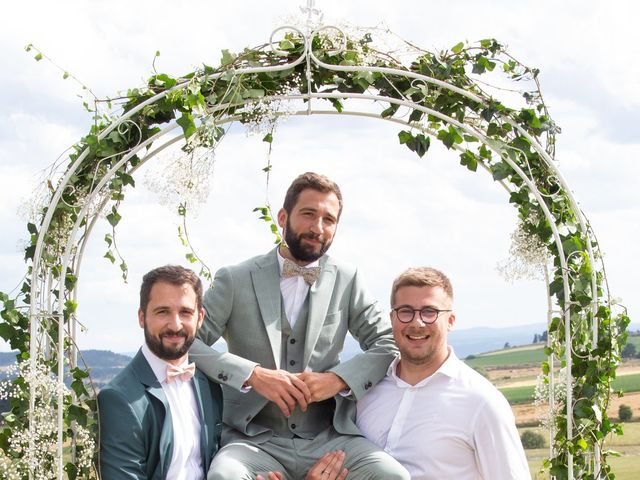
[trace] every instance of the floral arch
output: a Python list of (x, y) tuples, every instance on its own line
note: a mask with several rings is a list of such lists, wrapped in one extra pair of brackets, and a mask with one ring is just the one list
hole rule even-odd
[[(547, 362), (541, 366), (551, 392), (555, 392), (558, 362), (566, 373), (560, 386), (564, 395), (550, 395), (550, 408), (554, 416), (550, 457), (546, 463), (551, 477), (562, 479), (606, 478), (610, 470), (602, 447), (605, 436), (619, 429), (605, 415), (628, 317), (614, 314), (596, 239), (554, 160), (555, 135), (559, 130), (549, 116), (537, 83), (538, 71), (521, 65), (493, 38), (470, 44), (461, 43), (437, 54), (411, 46), (414, 57), (405, 63), (378, 49), (370, 32), (348, 37), (339, 28), (308, 23), (305, 27), (280, 27), (266, 45), (234, 54), (224, 51), (220, 67), (207, 67), (177, 78), (156, 73), (144, 88), (130, 90), (123, 98), (114, 101), (119, 113), (98, 116), (90, 130), (75, 146), (37, 223), (27, 225), (31, 238), (25, 253), (29, 273), (16, 299), (0, 292), (3, 305), (0, 333), (19, 353), (24, 368), (14, 382), (11, 410), (5, 417), (6, 426), (0, 433), (0, 470), (4, 461), (22, 465), (14, 478), (56, 478), (39, 476), (42, 471), (54, 471), (57, 478), (95, 478), (96, 401), (87, 371), (77, 360), (76, 331), (77, 288), (83, 253), (94, 226), (103, 214), (114, 230), (120, 221), (119, 207), (139, 167), (172, 145), (181, 143), (185, 157), (212, 150), (224, 137), (226, 124), (259, 122), (266, 116), (326, 114), (363, 116), (384, 119), (400, 125), (399, 142), (422, 157), (435, 138), (459, 156), (461, 165), (474, 172), (479, 166), (503, 186), (518, 212), (521, 230), (547, 253), (546, 271), (549, 299)], [(511, 108), (498, 99), (500, 91), (511, 88), (514, 82), (534, 84), (531, 90), (516, 89), (522, 95), (520, 108)], [(106, 235), (107, 258), (116, 263), (115, 236)], [(55, 451), (38, 448), (38, 441), (54, 441)], [(269, 208), (263, 208), (262, 218), (271, 223)], [(50, 376), (55, 376), (54, 387), (45, 387)], [(43, 417), (54, 408), (56, 420)], [(71, 381), (71, 389), (64, 388), (65, 377)], [(486, 78), (500, 87), (491, 90)], [(119, 264), (126, 275), (126, 263)]]

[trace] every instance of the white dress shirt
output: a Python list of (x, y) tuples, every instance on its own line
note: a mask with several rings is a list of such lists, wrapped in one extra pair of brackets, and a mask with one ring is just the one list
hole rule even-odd
[(366, 395), (357, 404), (357, 425), (364, 436), (394, 457), (408, 470), (413, 480), (440, 480), (444, 479), (467, 480), (531, 480), (528, 465), (515, 424), (511, 408), (502, 394), (486, 379), (458, 359), (450, 347), (449, 357), (435, 373), (413, 386), (400, 379), (396, 373), (399, 357), (392, 362), (386, 376)]
[[(204, 475), (200, 440), (201, 430), (201, 423), (192, 380), (184, 381), (179, 378), (174, 379), (170, 384), (166, 382), (166, 372), (168, 363), (157, 357), (145, 343), (142, 347), (142, 352), (157, 378), (168, 400), (173, 430), (173, 451), (170, 466), (165, 480), (179, 480), (183, 479), (204, 480)], [(185, 360), (180, 366), (185, 367), (189, 362)]]
[[(309, 291), (309, 286), (302, 276), (295, 276), (286, 278), (282, 277), (282, 271), (284, 263), (284, 258), (278, 249), (277, 253), (280, 275), (280, 289), (282, 296), (286, 315), (290, 325), (293, 328), (299, 316), (303, 304)], [(306, 267), (312, 267), (319, 266), (319, 259), (305, 266)]]

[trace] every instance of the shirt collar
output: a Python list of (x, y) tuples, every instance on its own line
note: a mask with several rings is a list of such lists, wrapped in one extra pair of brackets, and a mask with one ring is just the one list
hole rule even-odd
[[(285, 257), (284, 258), (280, 252), (280, 248), (276, 249), (280, 275), (282, 273)], [(306, 267), (304, 268), (319, 266), (319, 259), (304, 266)]]
[[(452, 347), (448, 346), (449, 355), (445, 361), (438, 370), (412, 387), (419, 387), (425, 385), (430, 379), (439, 374), (445, 375), (452, 378), (457, 378), (460, 370), (461, 362), (456, 355)], [(387, 371), (387, 376), (391, 377), (398, 386), (412, 386), (408, 384), (397, 375), (397, 367), (400, 361), (400, 355), (398, 354), (391, 363)]]
[[(167, 368), (170, 364), (164, 360), (160, 358), (151, 351), (146, 343), (141, 346), (142, 353), (149, 364), (157, 379), (160, 384), (166, 380), (166, 374)], [(188, 363), (188, 358), (178, 366), (185, 367)]]

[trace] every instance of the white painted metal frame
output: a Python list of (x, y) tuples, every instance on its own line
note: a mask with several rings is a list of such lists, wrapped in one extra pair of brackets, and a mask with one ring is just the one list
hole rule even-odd
[[(33, 368), (39, 355), (58, 355), (58, 382), (64, 382), (65, 339), (71, 340), (72, 346), (69, 362), (75, 366), (76, 318), (71, 318), (66, 328), (62, 313), (53, 314), (55, 302), (60, 313), (64, 302), (64, 276), (69, 267), (79, 279), (81, 261), (86, 245), (100, 212), (108, 202), (108, 196), (104, 195), (110, 181), (118, 170), (133, 156), (150, 147), (137, 168), (150, 160), (166, 148), (183, 140), (182, 135), (176, 133), (177, 124), (174, 122), (150, 138), (132, 148), (102, 176), (91, 195), (85, 199), (61, 256), (61, 275), (49, 270), (43, 260), (45, 236), (50, 226), (53, 213), (72, 177), (88, 155), (88, 149), (81, 153), (65, 174), (52, 198), (40, 230), (34, 256), (31, 280), (32, 300), (29, 311), (31, 339), (30, 352)], [(504, 146), (498, 145), (472, 124), (462, 123), (439, 112), (405, 99), (390, 98), (373, 91), (362, 93), (292, 93), (264, 99), (295, 103), (301, 100), (307, 101), (307, 108), (293, 113), (281, 112), (276, 115), (348, 115), (380, 118), (379, 114), (359, 110), (338, 112), (317, 107), (318, 100), (337, 99), (349, 99), (355, 101), (389, 103), (421, 111), (451, 124), (468, 134), (476, 137), (512, 167), (526, 184), (538, 202), (551, 227), (563, 273), (564, 293), (567, 303), (563, 316), (567, 346), (566, 353), (567, 436), (571, 439), (573, 431), (572, 417), (571, 338), (571, 322), (568, 303), (570, 296), (567, 260), (564, 253), (558, 228), (535, 183), (522, 168), (508, 157)], [(254, 68), (243, 68), (233, 71), (236, 75), (285, 70), (306, 62), (307, 80), (311, 83), (311, 67), (346, 72), (372, 72), (405, 77), (453, 91), (476, 102), (485, 103), (481, 97), (439, 80), (404, 70), (366, 66), (337, 66), (324, 63), (311, 50), (312, 39), (322, 30), (335, 27), (324, 26), (313, 31), (309, 29), (304, 32), (295, 27), (281, 27), (272, 33), (271, 44), (275, 45), (273, 34), (285, 30), (294, 30), (306, 40), (303, 54), (292, 62), (283, 65)], [(582, 230), (589, 237), (590, 231), (578, 205), (556, 164), (544, 148), (522, 128), (504, 116), (501, 121), (509, 123), (521, 135), (527, 138), (555, 176), (568, 198)], [(185, 88), (186, 81), (145, 101), (115, 121), (99, 135), (98, 140), (103, 139), (123, 124), (132, 122), (131, 117), (143, 108), (156, 102), (172, 91)], [(59, 479), (63, 478), (62, 434), (63, 430), (62, 392), (58, 399), (58, 429), (57, 474)], [(42, 326), (47, 321), (59, 322), (58, 339), (47, 339)], [(598, 308), (595, 268), (592, 279), (593, 313)], [(416, 128), (421, 127), (399, 118), (387, 118), (386, 120)], [(234, 121), (238, 118), (231, 115), (216, 119), (217, 125)], [(212, 115), (228, 107), (228, 105), (215, 105), (207, 114)], [(306, 13), (310, 16), (316, 12), (312, 2), (308, 2)], [(594, 314), (593, 341), (597, 341), (597, 320)], [(33, 412), (35, 394), (32, 385), (30, 407)], [(589, 243), (589, 260), (595, 265), (594, 254)], [(571, 457), (569, 463), (569, 478), (574, 479)], [(57, 299), (52, 298), (52, 292), (56, 287), (59, 293)], [(216, 79), (223, 74), (209, 75)], [(424, 128), (425, 133), (435, 133)], [(34, 428), (32, 420), (29, 428)]]

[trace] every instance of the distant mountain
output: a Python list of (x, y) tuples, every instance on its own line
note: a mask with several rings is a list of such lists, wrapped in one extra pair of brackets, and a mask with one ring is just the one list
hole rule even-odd
[(475, 354), (502, 349), (507, 342), (511, 346), (523, 345), (532, 343), (535, 334), (541, 334), (548, 326), (544, 323), (537, 323), (518, 326), (497, 328), (487, 327), (475, 327), (466, 329), (454, 330), (449, 333), (448, 340), (459, 358), (464, 358), (471, 354)]
[[(82, 366), (82, 358), (89, 368), (92, 381), (95, 386), (99, 388), (107, 383), (123, 368), (131, 361), (131, 357), (105, 350), (84, 350), (79, 357), (78, 362)], [(7, 378), (6, 369), (9, 365), (15, 364), (16, 359), (16, 352), (0, 352), (0, 380)]]
[[(541, 323), (499, 328), (483, 327), (477, 327), (450, 331), (448, 338), (458, 357), (464, 358), (472, 354), (476, 355), (485, 352), (502, 349), (507, 342), (511, 346), (531, 344), (535, 334), (541, 334), (546, 328), (546, 324)], [(99, 388), (110, 381), (120, 370), (129, 363), (135, 352), (123, 354), (104, 350), (83, 350), (82, 356), (89, 367), (93, 383)], [(349, 334), (346, 339), (341, 357), (342, 361), (350, 359), (361, 351), (360, 346)], [(0, 380), (6, 377), (6, 368), (15, 363), (16, 352), (0, 352)], [(636, 322), (629, 325), (628, 331), (640, 331), (640, 323)], [(217, 350), (226, 351), (226, 345), (223, 340), (214, 346)]]
[[(546, 328), (546, 324), (540, 323), (520, 326), (499, 328), (483, 327), (455, 330), (451, 331), (448, 336), (448, 342), (453, 348), (459, 358), (464, 358), (471, 354), (476, 354), (494, 350), (502, 349), (507, 342), (512, 346), (530, 344), (535, 334), (541, 334)], [(349, 359), (361, 351), (357, 342), (349, 335), (345, 342), (344, 349), (341, 356), (342, 361)]]

